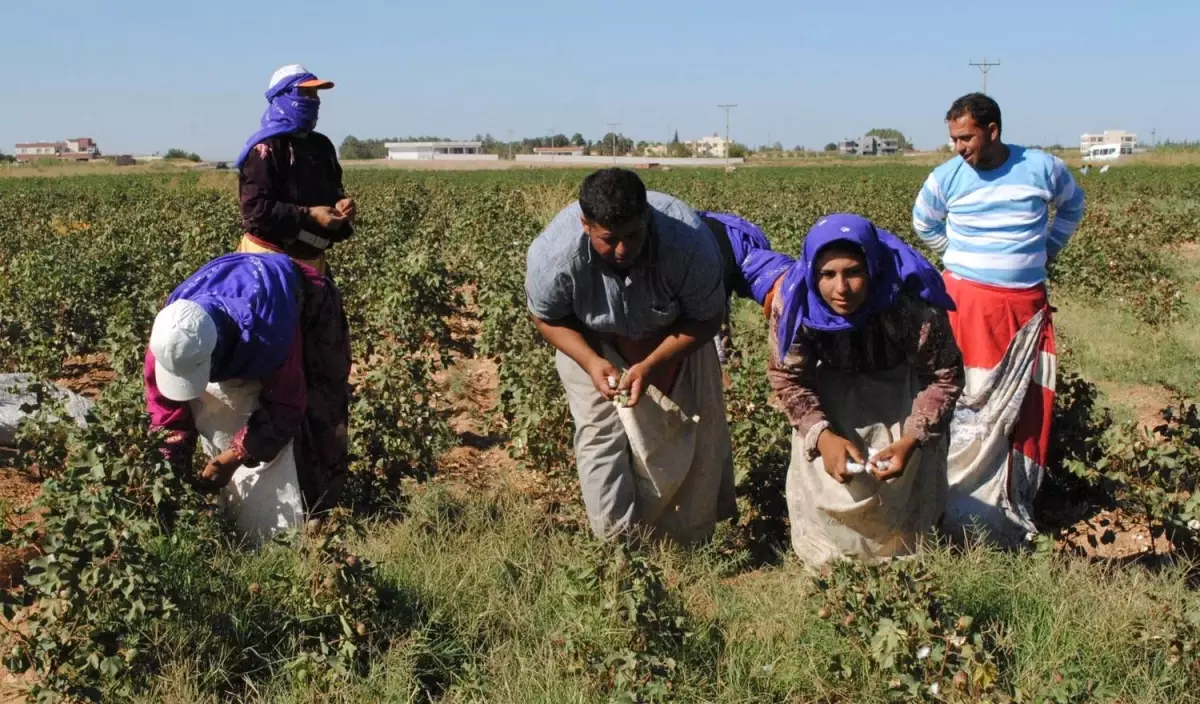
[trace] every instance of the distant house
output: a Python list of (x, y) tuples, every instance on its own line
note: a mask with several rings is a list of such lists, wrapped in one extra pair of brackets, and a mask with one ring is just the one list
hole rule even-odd
[(886, 138), (870, 135), (866, 135), (858, 139), (844, 139), (838, 143), (838, 152), (844, 155), (873, 156), (893, 155), (899, 152), (899, 140), (892, 138)]
[(41, 159), (57, 159), (67, 161), (86, 161), (99, 157), (100, 153), (97, 143), (90, 137), (80, 137), (57, 142), (39, 142), (19, 143), (15, 145), (15, 158), (19, 161), (31, 161)]
[(540, 155), (569, 156), (583, 156), (586, 148), (582, 146), (566, 146), (564, 147), (534, 147), (533, 152)]
[(859, 147), (859, 155), (877, 155), (881, 156), (890, 155), (894, 155), (899, 152), (899, 140), (894, 138), (884, 138), (876, 136), (864, 136), (860, 142)]
[(1122, 130), (1106, 130), (1102, 133), (1086, 133), (1081, 135), (1080, 149), (1081, 153), (1087, 154), (1090, 148), (1100, 145), (1106, 145), (1115, 144), (1119, 145), (1119, 154), (1133, 154), (1137, 143), (1136, 134)]
[(441, 141), (437, 142), (389, 142), (385, 144), (388, 160), (446, 160), (469, 161), (491, 161), (498, 160), (499, 156), (479, 153), (483, 143), (479, 141)]
[(668, 145), (662, 144), (652, 144), (644, 147), (643, 152), (643, 156), (654, 157), (665, 157), (668, 153)]
[(721, 137), (717, 133), (710, 136), (706, 136), (696, 140), (687, 142), (687, 145), (697, 157), (703, 157), (724, 158), (728, 156), (729, 148), (731, 141)]

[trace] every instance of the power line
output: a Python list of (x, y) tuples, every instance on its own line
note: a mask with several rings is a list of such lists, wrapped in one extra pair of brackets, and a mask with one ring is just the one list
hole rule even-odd
[(725, 110), (726, 116), (726, 124), (725, 137), (726, 141), (725, 148), (725, 154), (726, 164), (729, 164), (731, 145), (729, 134), (730, 109), (738, 106), (735, 104), (721, 104), (716, 107)]
[(982, 62), (973, 62), (969, 60), (968, 66), (975, 66), (979, 68), (982, 74), (983, 88), (982, 93), (987, 94), (987, 74), (992, 67), (1001, 65), (1000, 59), (994, 62), (988, 62), (985, 57)]

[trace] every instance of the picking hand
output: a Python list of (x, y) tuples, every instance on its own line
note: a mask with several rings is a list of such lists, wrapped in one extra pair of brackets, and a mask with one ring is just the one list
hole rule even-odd
[(320, 228), (327, 231), (331, 231), (340, 230), (347, 221), (347, 217), (336, 209), (328, 206), (313, 206), (308, 209), (309, 213), (309, 219)]
[(902, 474), (917, 446), (916, 438), (905, 436), (894, 442), (875, 455), (871, 460), (875, 466), (874, 475), (879, 480), (887, 480)]
[(827, 473), (838, 482), (844, 484), (852, 478), (846, 471), (846, 466), (848, 459), (852, 460), (861, 464), (865, 462), (861, 452), (852, 442), (827, 429), (820, 434), (817, 443), (817, 448), (822, 460), (823, 465)]
[(229, 483), (237, 469), (242, 466), (242, 461), (235, 450), (229, 449), (221, 453), (212, 459), (199, 474), (196, 485), (199, 490), (207, 492), (214, 492), (219, 490)]
[(617, 383), (622, 374), (612, 364), (602, 357), (598, 357), (591, 367), (587, 370), (597, 391), (605, 398), (611, 400), (618, 395)]
[(628, 392), (628, 401), (625, 407), (632, 407), (636, 406), (649, 384), (649, 379), (652, 369), (643, 363), (637, 363), (627, 369), (618, 386), (618, 390), (622, 392)]
[(353, 223), (356, 217), (357, 211), (356, 200), (349, 198), (344, 198), (336, 204), (335, 209), (343, 216), (352, 223)]

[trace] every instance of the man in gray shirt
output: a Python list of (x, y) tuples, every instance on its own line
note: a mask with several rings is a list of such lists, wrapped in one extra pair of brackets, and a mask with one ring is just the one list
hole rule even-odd
[[(539, 333), (557, 349), (556, 364), (566, 390), (576, 428), (575, 449), (582, 492), (594, 533), (607, 538), (639, 525), (687, 544), (708, 538), (719, 520), (736, 515), (729, 431), (725, 417), (720, 368), (712, 338), (719, 331), (725, 303), (721, 254), (715, 239), (692, 209), (674, 197), (647, 191), (637, 174), (624, 169), (603, 169), (585, 178), (578, 200), (561, 211), (529, 248), (526, 279), (528, 305)], [(666, 458), (664, 467), (632, 455), (627, 432), (651, 411), (619, 414), (614, 399), (627, 397), (627, 406), (637, 406), (652, 385), (690, 417), (700, 417), (670, 448), (655, 448), (656, 457)]]

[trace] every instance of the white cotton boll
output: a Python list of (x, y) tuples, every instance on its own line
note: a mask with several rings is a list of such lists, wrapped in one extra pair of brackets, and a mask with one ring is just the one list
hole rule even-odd
[(929, 657), (931, 653), (931, 646), (923, 646), (919, 648), (916, 654), (916, 658), (919, 660), (923, 660)]
[(615, 376), (610, 375), (607, 377), (607, 381), (609, 388), (615, 390), (617, 387), (618, 382)]
[(852, 475), (865, 473), (868, 465), (850, 461), (845, 464), (845, 473)]

